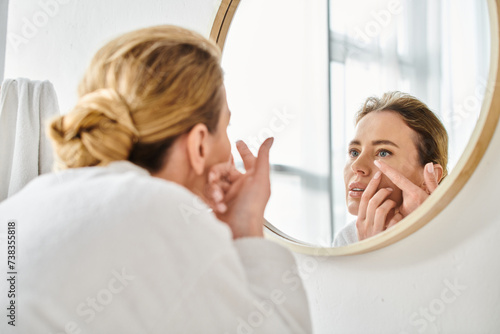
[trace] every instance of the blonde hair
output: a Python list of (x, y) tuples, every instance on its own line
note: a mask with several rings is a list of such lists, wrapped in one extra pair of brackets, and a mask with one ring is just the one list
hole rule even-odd
[(372, 112), (387, 111), (395, 112), (400, 115), (406, 124), (417, 133), (418, 140), (415, 143), (419, 156), (421, 167), (430, 162), (441, 165), (443, 169), (442, 181), (448, 173), (447, 169), (448, 157), (448, 134), (443, 124), (433, 112), (429, 109), (427, 105), (411, 95), (397, 91), (385, 93), (381, 98), (373, 97), (369, 97), (365, 102), (363, 106), (357, 113), (355, 118), (357, 124), (363, 117)]
[(176, 26), (157, 26), (127, 33), (113, 40), (100, 49), (94, 57), (79, 86), (79, 101), (71, 112), (52, 121), (49, 127), (49, 133), (63, 168), (101, 166), (117, 160), (128, 160), (151, 171), (158, 170), (166, 157), (168, 149), (179, 136), (190, 131), (196, 124), (204, 123), (212, 134), (216, 130), (222, 102), (220, 88), (223, 83), (223, 75), (220, 63), (221, 54), (217, 46), (197, 33)]

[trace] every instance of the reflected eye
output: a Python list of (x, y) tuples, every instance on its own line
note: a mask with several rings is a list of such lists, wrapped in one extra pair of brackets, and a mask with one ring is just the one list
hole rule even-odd
[(358, 157), (360, 153), (356, 150), (354, 149), (350, 149), (348, 152), (349, 157), (354, 158)]
[(382, 158), (388, 157), (389, 156), (393, 154), (390, 151), (386, 150), (381, 150), (377, 153), (377, 157), (378, 156)]

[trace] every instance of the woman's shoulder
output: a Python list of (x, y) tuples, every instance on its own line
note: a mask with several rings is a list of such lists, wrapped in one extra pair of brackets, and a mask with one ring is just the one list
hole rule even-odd
[(88, 194), (95, 195), (106, 194), (109, 196), (112, 194), (125, 199), (131, 200), (156, 196), (157, 192), (172, 194), (175, 198), (190, 198), (196, 196), (183, 186), (172, 182), (151, 176), (148, 171), (128, 161), (118, 161), (102, 167), (87, 167), (68, 169), (47, 174), (40, 176), (32, 181), (21, 191), (25, 195), (30, 194), (35, 194), (39, 191), (49, 192), (53, 191), (62, 192), (66, 191), (75, 192), (75, 196)]
[(120, 224), (123, 228), (130, 224), (136, 224), (135, 220), (140, 220), (144, 226), (160, 225), (166, 228), (172, 228), (168, 224), (176, 226), (178, 229), (188, 231), (196, 228), (209, 234), (213, 233), (226, 235), (228, 228), (215, 218), (209, 207), (201, 199), (186, 188), (176, 183), (151, 176), (146, 170), (127, 161), (118, 161), (103, 167), (88, 167), (71, 169), (44, 175), (31, 182), (18, 193), (0, 204), (0, 213), (11, 213), (16, 215), (25, 210), (25, 203), (31, 203), (31, 212), (43, 211), (45, 216), (53, 216), (63, 213), (72, 217), (72, 221), (85, 220), (106, 220), (107, 226), (112, 225), (112, 221), (120, 220)]

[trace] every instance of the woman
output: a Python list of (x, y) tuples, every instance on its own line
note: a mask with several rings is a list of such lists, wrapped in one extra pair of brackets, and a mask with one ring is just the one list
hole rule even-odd
[(344, 178), (346, 190), (346, 201), (349, 213), (357, 216), (357, 220), (345, 226), (337, 235), (334, 241), (334, 246), (344, 246), (373, 236), (394, 225), (413, 211), (432, 193), (442, 179), (447, 176), (448, 138), (446, 130), (434, 113), (423, 103), (414, 97), (400, 92), (385, 93), (381, 99), (374, 97), (368, 98), (363, 107), (356, 115), (356, 131), (354, 139), (350, 142), (348, 150), (349, 155), (344, 171)]
[[(269, 151), (273, 139), (265, 140), (256, 159), (242, 142), (237, 144), (248, 172), (231, 174), (232, 187), (225, 188), (232, 196), (217, 219), (206, 204), (212, 201), (207, 193), (209, 172), (212, 166), (231, 159), (229, 142), (226, 131), (230, 116), (225, 94), (219, 51), (215, 45), (196, 33), (174, 26), (160, 26), (131, 32), (111, 41), (96, 54), (79, 87), (80, 98), (74, 110), (50, 123), (50, 132), (62, 171), (37, 178), (17, 194), (0, 205), (1, 226), (17, 226), (18, 247), (15, 254), (19, 260), (17, 281), (19, 316), (16, 329), (26, 333), (167, 333), (215, 333), (260, 331), (270, 333), (290, 332), (309, 333), (310, 327), (307, 300), (291, 254), (285, 249), (263, 239), (263, 213), (270, 195), (269, 174)], [(2, 227), (1, 238), (8, 238)]]

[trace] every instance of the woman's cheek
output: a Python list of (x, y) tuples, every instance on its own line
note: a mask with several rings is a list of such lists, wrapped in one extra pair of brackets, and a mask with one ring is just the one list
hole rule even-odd
[(380, 187), (378, 188), (392, 188), (393, 190), (391, 194), (389, 195), (388, 199), (390, 199), (396, 202), (397, 206), (401, 205), (403, 201), (402, 195), (402, 191), (393, 183), (387, 177), (383, 176)]
[(226, 146), (224, 151), (225, 153), (226, 158), (225, 161), (228, 161), (230, 159), (231, 153), (231, 144), (229, 139), (226, 134), (226, 141), (225, 146)]
[(390, 199), (397, 203), (397, 207), (401, 206), (403, 202), (402, 191), (398, 188), (394, 186), (392, 194), (389, 196), (389, 200)]
[(349, 214), (356, 216), (358, 215), (359, 207), (359, 201), (352, 200), (348, 200), (347, 202), (347, 206)]

